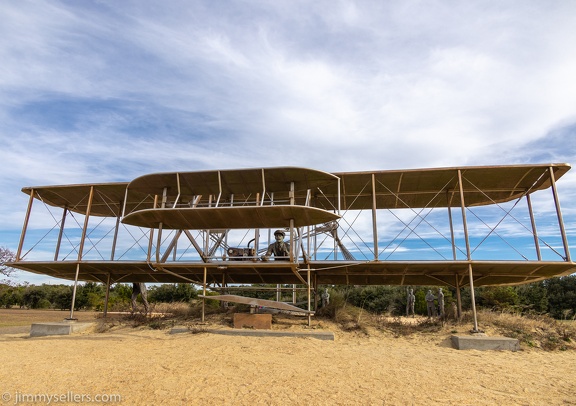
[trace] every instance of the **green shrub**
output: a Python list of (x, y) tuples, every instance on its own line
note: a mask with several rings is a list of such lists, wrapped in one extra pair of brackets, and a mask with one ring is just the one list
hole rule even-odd
[(42, 299), (40, 299), (36, 305), (36, 308), (39, 309), (48, 309), (52, 307), (52, 305), (50, 301), (44, 298)]

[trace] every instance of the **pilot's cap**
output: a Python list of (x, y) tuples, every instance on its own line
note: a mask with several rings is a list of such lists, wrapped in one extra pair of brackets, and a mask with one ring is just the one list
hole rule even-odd
[(280, 234), (281, 235), (284, 237), (285, 236), (285, 232), (283, 230), (279, 229), (275, 231), (274, 234), (275, 236)]

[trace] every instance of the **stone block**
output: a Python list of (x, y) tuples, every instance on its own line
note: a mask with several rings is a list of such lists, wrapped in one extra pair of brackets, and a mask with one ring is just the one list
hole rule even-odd
[[(335, 336), (333, 332), (327, 331), (309, 331), (275, 330), (238, 329), (219, 328), (217, 329), (206, 329), (197, 331), (197, 332), (233, 336), (260, 337), (281, 337), (304, 338), (313, 338), (323, 340), (335, 341)], [(195, 333), (187, 327), (180, 326), (176, 326), (171, 329), (170, 334)]]
[(327, 331), (297, 331), (275, 330), (262, 330), (240, 329), (207, 329), (207, 333), (238, 336), (257, 337), (281, 337), (304, 338), (313, 338), (321, 340), (327, 340), (334, 341), (335, 339), (334, 333)]
[(37, 323), (33, 323), (31, 326), (30, 336), (33, 337), (49, 336), (54, 335), (69, 335), (74, 332), (78, 332), (90, 327), (94, 323), (84, 323), (70, 322), (64, 321), (66, 322), (57, 322)]
[(493, 337), (476, 335), (468, 336), (459, 336), (453, 335), (451, 338), (452, 344), (455, 349), (462, 350), (468, 350), (472, 349), (479, 350), (501, 350), (518, 351), (520, 348), (518, 339), (497, 336)]

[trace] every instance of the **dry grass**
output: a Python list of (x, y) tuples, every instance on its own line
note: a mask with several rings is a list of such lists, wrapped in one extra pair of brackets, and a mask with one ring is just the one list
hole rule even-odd
[[(313, 320), (313, 328), (327, 329), (344, 334), (352, 334), (367, 337), (381, 334), (398, 338), (409, 338), (413, 336), (433, 340), (444, 339), (453, 334), (468, 334), (474, 325), (471, 313), (465, 313), (461, 321), (432, 319), (424, 317), (411, 318), (372, 314), (360, 308), (344, 303), (332, 304), (328, 307), (319, 310)], [(515, 313), (480, 310), (478, 314), (478, 327), (490, 336), (500, 335), (518, 339), (522, 347), (548, 351), (576, 350), (576, 320), (560, 321), (545, 315), (529, 316), (521, 316)], [(192, 333), (200, 333), (206, 331), (207, 326), (223, 326), (230, 327), (232, 323), (232, 313), (222, 311), (216, 303), (207, 304), (205, 311), (205, 322), (201, 323), (200, 318), (202, 310), (201, 301), (190, 303), (155, 304), (152, 309), (156, 314), (152, 317), (137, 313), (112, 316), (105, 319), (99, 318), (97, 312), (75, 312), (76, 316), (83, 321), (97, 320), (96, 332), (104, 332), (127, 326), (135, 328), (160, 329), (168, 329), (177, 325), (187, 327)], [(21, 328), (35, 322), (61, 321), (70, 315), (68, 311), (41, 310), (0, 309), (0, 329)], [(308, 328), (304, 318), (278, 314), (273, 316), (273, 328), (279, 329), (294, 328)], [(235, 311), (242, 311), (236, 307)]]
[[(472, 330), (473, 320), (471, 312), (465, 313), (461, 321), (422, 317), (408, 318), (373, 314), (363, 309), (344, 303), (332, 303), (328, 307), (317, 312), (314, 323), (319, 328), (335, 329), (343, 333), (352, 333), (368, 337), (376, 333), (398, 337), (423, 336), (431, 339), (446, 338), (453, 334), (468, 334)], [(482, 310), (478, 312), (479, 328), (489, 335), (500, 335), (518, 339), (523, 346), (547, 351), (576, 349), (576, 322), (559, 321), (547, 316), (522, 316), (511, 313)], [(191, 329), (197, 329), (200, 333), (204, 328), (198, 321), (202, 309), (199, 302), (179, 310), (174, 304), (166, 306), (165, 311), (175, 315), (163, 320), (162, 327), (158, 326), (159, 321), (148, 321), (150, 328), (170, 327), (176, 323), (186, 325)], [(231, 326), (231, 315), (214, 307), (207, 307), (206, 324)], [(301, 326), (305, 328), (307, 323), (301, 318), (278, 314), (273, 317), (275, 328), (281, 329)]]
[(498, 334), (508, 337), (519, 339), (521, 343), (533, 348), (539, 348), (545, 350), (561, 350), (576, 349), (576, 323), (573, 321), (559, 321), (552, 318), (547, 315), (523, 316), (514, 313), (500, 312), (480, 311), (478, 315), (479, 324), (490, 327)]
[[(176, 325), (185, 325), (192, 320), (194, 325), (201, 318), (202, 310), (202, 302), (199, 300), (189, 303), (185, 302), (163, 303), (150, 304), (150, 314), (147, 315), (141, 312), (133, 313), (125, 311), (118, 315), (112, 316), (105, 319), (100, 319), (96, 331), (99, 332), (106, 332), (118, 326), (143, 327), (160, 330), (172, 328)], [(207, 301), (205, 308), (205, 314), (208, 316), (220, 313), (217, 301)]]
[[(460, 321), (454, 320), (441, 320), (437, 318), (417, 317), (411, 318), (372, 314), (359, 308), (346, 304), (339, 304), (331, 305), (319, 312), (318, 317), (333, 321), (339, 329), (345, 332), (354, 332), (369, 336), (374, 332), (390, 335), (394, 337), (426, 336), (431, 337), (448, 337), (453, 334), (467, 334), (471, 332), (473, 325), (472, 312), (466, 312)], [(523, 316), (515, 313), (480, 310), (478, 314), (478, 324), (480, 330), (491, 336), (499, 335), (518, 339), (523, 347), (552, 351), (559, 350), (576, 350), (576, 321), (562, 321), (556, 320), (546, 315), (531, 315)]]

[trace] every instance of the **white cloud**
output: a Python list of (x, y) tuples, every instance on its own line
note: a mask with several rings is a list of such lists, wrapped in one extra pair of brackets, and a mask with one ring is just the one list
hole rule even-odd
[[(571, 161), (575, 155), (574, 132), (576, 97), (576, 58), (571, 46), (576, 40), (576, 2), (557, 1), (552, 5), (536, 1), (427, 2), (335, 1), (251, 1), (219, 3), (178, 1), (68, 2), (54, 0), (40, 3), (29, 1), (0, 3), (3, 22), (0, 28), (0, 136), (3, 147), (4, 177), (0, 179), (0, 219), (13, 231), (27, 200), (18, 190), (25, 185), (127, 180), (148, 172), (260, 166), (291, 165), (336, 171), (556, 161)], [(566, 176), (564, 194), (574, 196), (572, 176)], [(572, 217), (576, 211), (570, 197), (562, 207)]]

